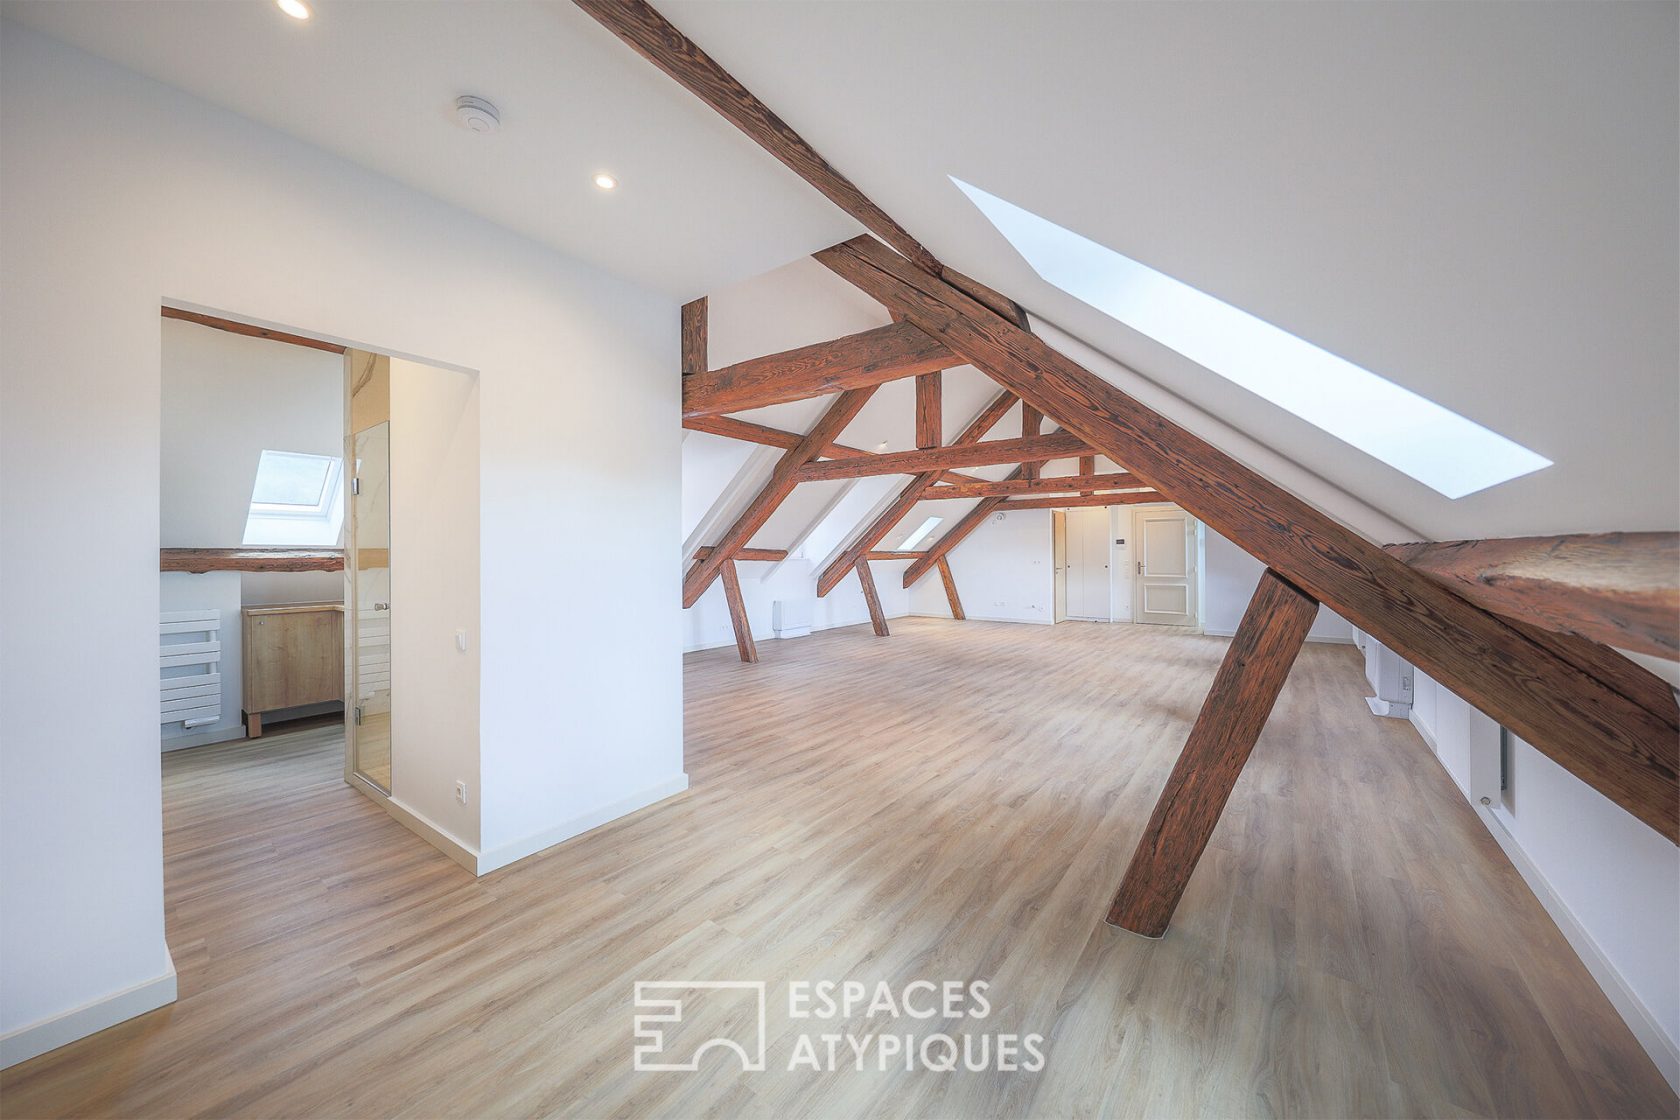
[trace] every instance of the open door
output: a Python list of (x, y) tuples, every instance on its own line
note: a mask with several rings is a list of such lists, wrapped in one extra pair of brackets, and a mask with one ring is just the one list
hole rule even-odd
[(350, 494), (346, 539), (346, 663), (349, 701), (347, 705), (347, 769), (388, 796), (392, 788), (392, 636), (390, 471), (390, 360), (387, 356), (351, 349), (345, 353), (349, 428), (346, 439)]
[(1137, 574), (1134, 583), (1134, 621), (1142, 623), (1189, 626), (1197, 623), (1197, 608), (1195, 582), (1195, 519), (1181, 508), (1165, 508), (1157, 510), (1136, 509), (1134, 534), (1138, 544)]

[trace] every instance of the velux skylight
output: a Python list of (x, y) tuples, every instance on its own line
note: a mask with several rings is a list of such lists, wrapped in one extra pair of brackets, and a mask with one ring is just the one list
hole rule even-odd
[(243, 541), (247, 545), (333, 546), (338, 543), (343, 514), (340, 458), (290, 451), (264, 450), (259, 458)]
[(1256, 394), (1454, 500), (1551, 465), (1551, 461), (1481, 425), (1231, 305), (956, 178), (951, 179), (1044, 280), (1224, 378)]
[(901, 551), (912, 550), (926, 538), (941, 522), (942, 518), (938, 516), (930, 516), (913, 532), (904, 540), (900, 547)]

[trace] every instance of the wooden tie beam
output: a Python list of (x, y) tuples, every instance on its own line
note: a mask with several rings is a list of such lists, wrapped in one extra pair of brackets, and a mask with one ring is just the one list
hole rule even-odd
[(1019, 439), (987, 440), (965, 446), (953, 446), (935, 449), (885, 453), (868, 457), (814, 462), (800, 468), (800, 481), (817, 481), (894, 474), (916, 474), (954, 468), (1010, 464), (1028, 461), (1045, 461), (1080, 454), (1087, 446), (1084, 440), (1070, 432), (1060, 431), (1048, 435)]
[(877, 385), (962, 364), (942, 345), (908, 322), (894, 324), (684, 377), (682, 381), (683, 417), (687, 419), (761, 407)]

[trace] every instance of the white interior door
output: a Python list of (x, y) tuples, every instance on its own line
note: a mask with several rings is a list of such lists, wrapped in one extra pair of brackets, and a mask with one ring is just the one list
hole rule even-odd
[(1111, 620), (1109, 553), (1109, 516), (1106, 507), (1089, 507), (1070, 510), (1066, 515), (1067, 600), (1066, 613), (1069, 618), (1107, 622)]
[(1194, 546), (1195, 520), (1181, 509), (1136, 510), (1134, 531), (1138, 550), (1137, 573), (1134, 582), (1134, 622), (1175, 625), (1194, 625), (1196, 621), (1194, 578)]

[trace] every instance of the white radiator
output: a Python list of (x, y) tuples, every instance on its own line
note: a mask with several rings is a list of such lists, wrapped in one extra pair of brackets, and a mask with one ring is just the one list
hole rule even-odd
[(809, 635), (812, 627), (815, 603), (815, 599), (797, 599), (795, 600), (774, 600), (772, 611), (772, 621), (773, 629), (778, 640)]
[(221, 611), (214, 609), (161, 612), (160, 618), (160, 725), (180, 722), (189, 728), (217, 722), (221, 717)]

